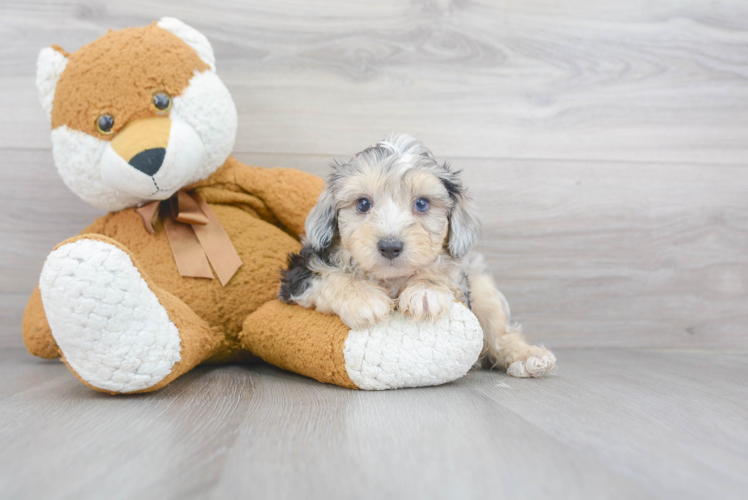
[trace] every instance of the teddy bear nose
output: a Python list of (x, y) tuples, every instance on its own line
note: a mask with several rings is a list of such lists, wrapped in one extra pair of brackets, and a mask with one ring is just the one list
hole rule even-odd
[(166, 148), (151, 148), (143, 151), (137, 154), (130, 159), (129, 164), (136, 169), (150, 176), (152, 176), (156, 174), (162, 165), (166, 152)]
[(381, 255), (382, 255), (388, 259), (393, 259), (397, 257), (402, 253), (403, 247), (403, 242), (398, 240), (392, 239), (383, 239), (378, 242), (378, 249)]

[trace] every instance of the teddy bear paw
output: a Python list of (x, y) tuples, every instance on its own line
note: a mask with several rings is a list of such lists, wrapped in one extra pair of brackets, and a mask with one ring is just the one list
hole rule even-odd
[(153, 386), (170, 374), (175, 364), (180, 361), (181, 342), (179, 332), (167, 313), (127, 253), (114, 245), (93, 239), (79, 239), (56, 248), (47, 258), (40, 279), (40, 289), (45, 312), (53, 335), (69, 367), (86, 383), (101, 390), (124, 393), (142, 390)]
[(345, 343), (344, 356), (348, 377), (361, 390), (378, 390), (439, 385), (463, 377), (477, 360), (483, 347), (483, 332), (475, 315), (465, 305), (452, 301), (447, 314), (436, 320), (416, 321), (409, 315), (396, 311), (388, 321), (359, 330), (350, 331)]

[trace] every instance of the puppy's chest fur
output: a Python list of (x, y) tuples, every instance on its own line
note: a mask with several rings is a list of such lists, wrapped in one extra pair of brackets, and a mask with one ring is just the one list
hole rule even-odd
[(447, 257), (421, 269), (412, 274), (401, 277), (385, 279), (379, 279), (367, 274), (366, 279), (375, 282), (387, 291), (390, 298), (394, 299), (398, 298), (404, 287), (408, 285), (412, 280), (419, 279), (424, 279), (427, 281), (435, 278), (454, 285), (453, 290), (457, 299), (461, 299), (467, 293), (460, 284), (462, 274), (460, 263), (451, 258)]
[(389, 297), (393, 299), (397, 298), (403, 286), (409, 278), (409, 276), (404, 277), (388, 279), (389, 280), (377, 280), (372, 278), (368, 278), (375, 282), (385, 289), (388, 293)]
[(278, 298), (289, 303), (304, 302), (303, 298), (314, 282), (327, 272), (343, 272), (355, 277), (359, 280), (375, 283), (387, 292), (391, 299), (396, 300), (405, 288), (417, 280), (422, 283), (437, 282), (447, 287), (454, 293), (455, 298), (470, 307), (470, 283), (468, 277), (468, 261), (461, 259), (455, 259), (446, 253), (442, 255), (433, 263), (405, 276), (383, 279), (366, 272), (358, 267), (347, 252), (336, 249), (326, 255), (317, 255), (308, 244), (298, 254), (290, 254), (288, 267), (282, 271), (281, 284)]

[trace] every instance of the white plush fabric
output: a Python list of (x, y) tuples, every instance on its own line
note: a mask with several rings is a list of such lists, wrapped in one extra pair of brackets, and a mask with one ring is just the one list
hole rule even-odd
[[(64, 125), (52, 131), (53, 154), (59, 173), (68, 187), (86, 202), (97, 208), (108, 211), (116, 211), (139, 205), (150, 200), (164, 199), (180, 188), (208, 177), (222, 165), (233, 151), (238, 121), (236, 108), (228, 90), (215, 72), (215, 59), (211, 45), (203, 34), (174, 18), (162, 18), (158, 26), (173, 33), (195, 50), (211, 69), (201, 73), (197, 72), (181, 95), (174, 97), (169, 115), (173, 123), (163, 167), (151, 178), (131, 167), (116, 155), (107, 142), (97, 137), (73, 130)], [(40, 52), (37, 64), (37, 82), (42, 106), (51, 117), (57, 82), (69, 60), (53, 48), (45, 48)]]
[(448, 315), (432, 323), (428, 321), (417, 322), (397, 311), (393, 315), (389, 321), (361, 330), (351, 330), (343, 348), (348, 376), (360, 389), (378, 390), (437, 385), (452, 381), (464, 376), (477, 360), (483, 346), (483, 333), (477, 318), (461, 303), (453, 303)]
[(172, 131), (163, 167), (152, 178), (139, 172), (117, 157), (108, 142), (63, 125), (53, 130), (51, 134), (55, 164), (66, 185), (84, 201), (97, 208), (108, 211), (118, 211), (151, 200), (164, 199), (183, 186), (205, 179), (217, 170), (226, 160), (233, 150), (238, 122), (237, 112), (229, 91), (215, 73), (207, 71), (195, 74), (183, 94), (174, 98), (169, 117), (172, 121)]
[(198, 56), (206, 63), (210, 66), (211, 70), (215, 71), (215, 58), (212, 47), (206, 36), (178, 19), (169, 17), (164, 17), (156, 24), (161, 28), (170, 32), (180, 38), (197, 52)]
[(238, 127), (238, 114), (229, 90), (215, 73), (206, 71), (195, 75), (190, 81), (188, 86), (181, 95), (173, 99), (173, 103), (169, 116), (174, 121), (182, 121), (192, 127), (203, 142), (204, 150), (201, 162), (192, 177), (187, 180), (189, 184), (206, 178), (216, 171), (226, 160), (233, 151)]
[(68, 64), (68, 58), (58, 51), (50, 47), (41, 50), (38, 57), (37, 62), (36, 84), (39, 92), (40, 102), (42, 107), (50, 119), (53, 107), (54, 97), (58, 80)]
[(142, 201), (140, 197), (134, 196), (118, 189), (118, 186), (111, 186), (105, 183), (102, 179), (100, 166), (103, 155), (109, 143), (87, 134), (70, 128), (64, 125), (52, 130), (51, 134), (54, 162), (61, 177), (70, 190), (76, 194), (87, 203), (99, 209), (107, 211), (114, 211), (136, 205)]
[(127, 254), (116, 247), (100, 241), (90, 240), (79, 240), (59, 247), (47, 257), (40, 279), (40, 289), (45, 312), (53, 335), (70, 367), (84, 380), (95, 387), (109, 391), (127, 393), (151, 387), (165, 378), (180, 359), (181, 342), (178, 330)]
[(170, 129), (169, 140), (163, 162), (159, 170), (152, 177), (132, 167), (126, 160), (119, 156), (109, 142), (105, 149), (100, 164), (101, 177), (104, 183), (109, 186), (117, 186), (119, 190), (127, 193), (139, 199), (161, 200), (167, 199), (184, 186), (192, 182), (203, 160), (205, 148), (201, 139), (193, 127), (180, 120), (170, 120)]

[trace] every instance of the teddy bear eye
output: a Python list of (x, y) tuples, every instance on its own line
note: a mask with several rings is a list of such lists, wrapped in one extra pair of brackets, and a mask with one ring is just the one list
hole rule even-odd
[(157, 110), (161, 112), (166, 112), (170, 109), (172, 102), (169, 96), (165, 93), (158, 93), (153, 96), (153, 103)]
[(108, 114), (104, 114), (99, 117), (96, 122), (97, 128), (100, 133), (105, 135), (109, 135), (113, 133), (112, 129), (114, 125), (114, 118)]

